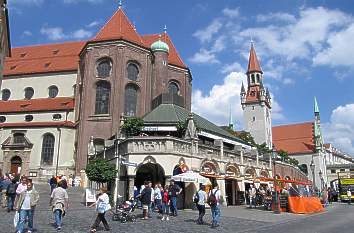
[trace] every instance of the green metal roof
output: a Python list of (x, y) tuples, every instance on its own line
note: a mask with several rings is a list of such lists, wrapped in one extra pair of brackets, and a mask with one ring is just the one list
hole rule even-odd
[[(187, 119), (190, 112), (186, 109), (176, 105), (172, 104), (161, 104), (156, 108), (149, 113), (146, 114), (143, 118), (144, 124), (149, 125), (174, 125), (180, 122), (185, 122)], [(206, 132), (231, 139), (242, 143), (247, 144), (247, 143), (218, 126), (204, 118), (192, 112), (193, 117), (196, 127)]]

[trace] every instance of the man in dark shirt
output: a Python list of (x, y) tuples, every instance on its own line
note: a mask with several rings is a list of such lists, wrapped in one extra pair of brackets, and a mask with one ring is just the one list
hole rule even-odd
[(171, 205), (170, 204), (171, 213), (172, 215), (177, 216), (177, 196), (182, 192), (182, 188), (181, 188), (176, 184), (175, 184), (174, 180), (171, 180), (170, 183), (169, 190), (169, 194)]
[(145, 181), (144, 183), (145, 187), (139, 196), (142, 204), (143, 212), (143, 218), (141, 218), (145, 220), (148, 219), (148, 208), (151, 202), (151, 188), (149, 186), (149, 181)]

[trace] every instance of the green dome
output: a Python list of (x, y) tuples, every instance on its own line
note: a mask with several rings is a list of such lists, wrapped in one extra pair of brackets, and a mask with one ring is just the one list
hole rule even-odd
[(159, 39), (160, 40), (155, 41), (151, 46), (151, 50), (154, 52), (159, 51), (167, 52), (168, 54), (169, 50), (169, 45), (168, 47), (167, 43), (164, 42)]

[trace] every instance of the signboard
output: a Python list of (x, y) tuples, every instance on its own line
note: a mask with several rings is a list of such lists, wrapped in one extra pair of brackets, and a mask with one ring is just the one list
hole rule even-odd
[(137, 163), (126, 161), (122, 161), (121, 164), (124, 165), (128, 166), (137, 167)]
[(88, 187), (85, 191), (85, 202), (87, 207), (88, 205), (88, 203), (92, 203), (96, 202), (96, 191), (94, 189), (90, 189)]

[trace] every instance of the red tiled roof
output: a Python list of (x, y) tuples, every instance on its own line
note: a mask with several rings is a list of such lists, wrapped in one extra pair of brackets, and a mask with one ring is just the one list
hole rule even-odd
[(85, 43), (86, 42), (65, 42), (67, 43), (54, 44), (40, 45), (12, 48), (12, 57), (6, 58), (3, 71), (5, 76), (22, 74), (43, 73), (65, 71), (70, 71), (77, 70), (78, 66), (79, 57), (78, 55)]
[(306, 123), (292, 124), (288, 125), (276, 126), (272, 127), (272, 131), (273, 143), (277, 150), (282, 150), (286, 151), (290, 154), (300, 154), (313, 153), (315, 149), (314, 138), (313, 126), (313, 122), (304, 122)]
[(59, 126), (66, 127), (75, 128), (75, 123), (70, 121), (54, 121), (50, 122), (27, 122), (9, 123), (0, 123), (0, 127), (3, 128), (7, 128), (24, 127), (55, 127)]
[[(169, 63), (183, 68), (186, 68), (186, 66), (183, 62), (178, 53), (170, 38), (167, 33), (164, 33), (162, 37), (162, 40), (168, 44), (169, 48), (169, 55), (168, 57)], [(150, 35), (143, 35), (142, 38), (144, 41), (146, 47), (149, 48), (150, 48), (152, 43), (153, 43), (159, 39), (159, 34), (152, 34)]]
[(143, 45), (143, 42), (139, 34), (137, 33), (122, 9), (120, 7), (110, 19), (97, 34), (95, 38), (91, 41), (113, 40), (114, 39), (125, 39), (125, 40), (133, 42), (140, 45)]
[(25, 112), (35, 112), (46, 111), (69, 110), (73, 110), (74, 108), (74, 98), (68, 97), (58, 97), (56, 98), (46, 98), (26, 100), (18, 100), (0, 101), (0, 113), (4, 113)]
[(259, 64), (259, 62), (257, 58), (257, 56), (253, 45), (252, 43), (249, 56), (249, 60), (247, 73), (254, 72), (259, 72), (263, 73)]

